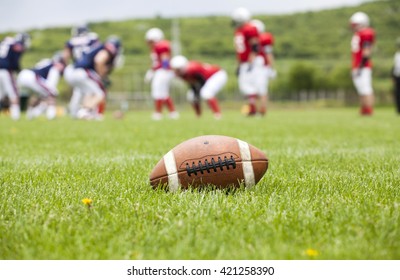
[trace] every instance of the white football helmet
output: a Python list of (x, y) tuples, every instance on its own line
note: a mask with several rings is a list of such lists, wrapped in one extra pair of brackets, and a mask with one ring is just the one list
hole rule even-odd
[(350, 19), (350, 24), (354, 26), (367, 27), (369, 26), (369, 19), (368, 15), (363, 12), (357, 12), (353, 14)]
[(164, 35), (162, 30), (158, 28), (150, 28), (146, 33), (145, 37), (146, 41), (158, 42), (164, 38)]
[(259, 33), (261, 33), (265, 31), (265, 26), (263, 22), (257, 19), (254, 19), (249, 22), (256, 27)]
[(234, 10), (231, 16), (232, 19), (235, 24), (242, 24), (250, 20), (251, 18), (251, 13), (245, 8), (241, 7)]
[(188, 62), (188, 59), (185, 57), (181, 55), (179, 55), (174, 57), (173, 57), (170, 62), (170, 67), (175, 70), (183, 69), (187, 66)]

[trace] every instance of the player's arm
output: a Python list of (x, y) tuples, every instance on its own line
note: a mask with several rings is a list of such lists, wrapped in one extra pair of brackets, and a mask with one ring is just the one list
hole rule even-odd
[(94, 59), (95, 69), (95, 70), (99, 76), (103, 79), (106, 79), (111, 69), (109, 63), (108, 63), (111, 58), (111, 54), (107, 51), (106, 50), (102, 50), (98, 52)]
[(370, 42), (365, 42), (362, 47), (362, 59), (359, 68), (363, 68), (366, 65), (370, 58), (372, 53), (372, 43)]
[(67, 64), (70, 60), (72, 57), (72, 49), (66, 44), (63, 50), (62, 57), (65, 64)]
[(58, 95), (58, 93), (57, 86), (62, 72), (60, 70), (60, 66), (55, 64), (50, 70), (47, 79), (47, 84), (52, 91), (52, 93), (54, 96)]
[(170, 56), (169, 52), (165, 52), (160, 55), (161, 63), (161, 67), (164, 69), (168, 69), (169, 67)]
[(197, 83), (200, 90), (204, 85), (206, 82), (205, 78), (201, 75), (199, 74), (195, 74), (194, 77), (196, 81), (196, 85)]
[(249, 57), (249, 62), (252, 63), (255, 58), (258, 54), (259, 53), (259, 49), (260, 45), (259, 44), (259, 40), (258, 36), (254, 36), (249, 39), (250, 52)]
[(271, 68), (274, 68), (275, 61), (274, 56), (272, 52), (266, 54), (267, 56), (268, 61)]
[(273, 52), (274, 38), (272, 34), (267, 34), (270, 35), (266, 38), (268, 39), (265, 45), (263, 50), (266, 55), (267, 59), (268, 63), (269, 61), (269, 66), (272, 68), (274, 68), (275, 61)]
[(25, 50), (24, 46), (22, 44), (18, 43), (12, 46), (12, 49), (15, 53), (16, 54), (15, 57), (14, 62), (15, 60), (15, 68), (14, 70), (18, 72), (21, 70), (21, 66), (20, 61), (21, 56)]
[(195, 103), (199, 103), (200, 101), (200, 91), (202, 87), (201, 84), (196, 81), (195, 81), (190, 84), (190, 88), (191, 88), (194, 94), (194, 98), (193, 102)]

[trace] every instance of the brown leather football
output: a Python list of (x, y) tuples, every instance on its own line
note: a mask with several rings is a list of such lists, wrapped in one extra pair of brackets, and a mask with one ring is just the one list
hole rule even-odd
[(186, 189), (190, 186), (194, 188), (210, 185), (216, 186), (220, 188), (245, 186), (246, 188), (251, 187), (258, 183), (268, 169), (268, 160), (265, 154), (257, 148), (241, 140), (232, 137), (213, 135), (206, 135), (193, 138), (181, 143), (168, 152), (157, 164), (152, 171), (150, 175), (150, 183), (154, 188), (161, 187), (165, 187), (171, 191), (177, 191), (179, 188)]

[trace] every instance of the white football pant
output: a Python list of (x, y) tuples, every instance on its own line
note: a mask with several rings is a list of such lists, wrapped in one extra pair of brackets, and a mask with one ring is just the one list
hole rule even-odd
[(0, 69), (0, 98), (7, 95), (9, 98), (11, 103), (10, 110), (10, 114), (12, 119), (17, 121), (20, 117), (19, 96), (18, 91), (13, 74), (13, 73), (8, 70), (4, 69)]
[(222, 90), (226, 83), (228, 78), (227, 74), (225, 70), (219, 70), (219, 71), (213, 74), (206, 82), (202, 88), (201, 87), (200, 94), (201, 98), (207, 100), (214, 97), (218, 94), (218, 92)]
[(358, 69), (353, 69), (352, 72), (352, 80), (357, 92), (360, 96), (364, 96), (371, 95), (373, 94), (372, 81), (372, 69), (370, 68), (365, 68), (365, 67), (360, 70)]
[(100, 77), (94, 70), (88, 69), (79, 68), (75, 68), (72, 72), (68, 73), (67, 81), (73, 88), (77, 87), (81, 91), (82, 95), (81, 100), (83, 96), (88, 96), (93, 95), (100, 98), (104, 98), (106, 94), (102, 81)]
[[(68, 106), (69, 112), (72, 117), (76, 117), (77, 113), (80, 108), (80, 105), (83, 99), (83, 94), (80, 88), (76, 87), (72, 87), (72, 95)], [(74, 66), (70, 64), (65, 68), (64, 73), (64, 78), (67, 82), (67, 83), (71, 85), (70, 81), (72, 78), (72, 74), (74, 70)]]
[(152, 98), (156, 100), (161, 99), (165, 99), (169, 97), (170, 85), (171, 81), (174, 76), (174, 72), (171, 70), (164, 69), (160, 68), (160, 69), (155, 70), (151, 82), (151, 94)]
[(251, 64), (247, 62), (240, 64), (239, 69), (239, 74), (238, 79), (239, 89), (243, 95), (252, 95), (259, 94), (260, 86), (261, 88), (260, 81), (265, 75), (264, 59), (260, 56), (257, 56)]
[(50, 96), (54, 97), (58, 95), (57, 86), (60, 76), (60, 72), (55, 68), (51, 68), (47, 80), (42, 77), (37, 75), (34, 71), (27, 69), (22, 70), (19, 74), (17, 79), (17, 83), (20, 88), (28, 89), (40, 95), (41, 97), (46, 98)]

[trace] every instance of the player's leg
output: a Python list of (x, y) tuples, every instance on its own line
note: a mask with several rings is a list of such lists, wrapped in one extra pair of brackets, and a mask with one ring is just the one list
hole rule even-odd
[(65, 68), (64, 72), (64, 76), (63, 74), (64, 79), (69, 85), (72, 89), (72, 93), (68, 107), (69, 115), (70, 113), (71, 117), (76, 117), (79, 109), (82, 102), (83, 96), (82, 90), (78, 87), (73, 84), (75, 84), (74, 75), (74, 69), (75, 69), (73, 65), (69, 65)]
[(209, 107), (212, 111), (216, 119), (220, 119), (222, 115), (221, 116), (221, 112), (218, 99), (217, 100), (216, 96), (222, 89), (225, 85), (227, 81), (228, 77), (226, 71), (222, 70), (220, 70), (210, 77), (206, 82), (202, 88), (200, 94), (202, 99), (205, 99), (207, 102)]
[(46, 105), (46, 106), (45, 110), (47, 119), (51, 120), (55, 118), (56, 116), (56, 97), (58, 94), (58, 92), (54, 81), (50, 81), (36, 75), (35, 91), (39, 93), (43, 101), (42, 103)]
[[(32, 70), (25, 69), (20, 72), (19, 73), (17, 77), (17, 85), (20, 90), (23, 90), (32, 91), (32, 84), (35, 82), (34, 73)], [(34, 110), (33, 112), (34, 104), (33, 102), (36, 98), (29, 97), (28, 102), (26, 114), (27, 119), (31, 119), (34, 118)]]
[(260, 106), (259, 113), (264, 116), (265, 114), (266, 116), (267, 111), (268, 99), (268, 95), (266, 94), (264, 95), (260, 95), (260, 101), (261, 105)]
[(397, 110), (398, 111), (396, 112), (400, 114), (400, 77), (396, 77), (395, 79), (395, 83), (394, 85), (395, 89), (394, 90), (395, 98), (395, 102)]
[(165, 96), (165, 93), (163, 92), (160, 84), (162, 83), (160, 75), (161, 76), (162, 76), (160, 71), (156, 70), (151, 81), (151, 95), (154, 101), (154, 111), (152, 115), (152, 119), (155, 120), (161, 120), (162, 118), (162, 109)]
[(359, 96), (360, 104), (360, 114), (365, 116), (369, 116), (373, 114), (374, 101), (374, 97), (372, 85), (372, 72), (370, 68), (363, 68), (361, 71), (357, 72), (359, 70), (353, 70), (353, 82)]
[[(151, 86), (152, 88), (152, 96), (155, 101), (155, 111), (153, 115), (153, 119), (157, 120), (162, 118), (162, 106), (166, 105), (169, 111), (169, 116), (174, 119), (179, 118), (179, 113), (176, 111), (174, 102), (173, 101), (169, 94), (170, 86), (171, 81), (173, 77), (173, 71), (163, 69), (159, 69), (155, 71)], [(159, 107), (161, 103), (161, 108)]]
[(81, 101), (82, 103), (83, 94), (80, 88), (76, 87), (75, 86), (72, 90), (72, 93), (70, 101), (68, 107), (69, 112), (71, 116), (72, 117), (76, 117), (76, 115), (79, 109), (80, 109)]
[(12, 72), (7, 70), (1, 69), (0, 70), (0, 82), (5, 93), (9, 97), (10, 101), (10, 114), (12, 119), (17, 121), (20, 117), (19, 93), (19, 92), (17, 88), (16, 82)]
[(257, 91), (259, 96), (260, 102), (260, 107), (259, 112), (261, 115), (265, 115), (267, 111), (268, 99), (268, 87), (269, 71), (269, 67), (263, 65), (258, 69), (257, 74), (257, 79), (256, 77), (258, 90)]
[(360, 102), (361, 106), (360, 111), (361, 115), (366, 115), (368, 116), (373, 114), (374, 96), (373, 94), (370, 94), (366, 95), (361, 95), (360, 98)]
[(164, 103), (167, 107), (169, 111), (169, 117), (172, 119), (177, 119), (179, 118), (179, 114), (176, 110), (174, 102), (169, 93), (170, 89), (171, 82), (174, 76), (174, 75), (173, 71), (169, 70), (162, 69), (164, 73), (163, 76), (165, 76), (163, 79), (162, 83), (163, 91), (167, 92), (168, 94), (168, 96), (164, 99)]
[(97, 74), (93, 70), (77, 69), (74, 72), (76, 80), (75, 86), (78, 86), (84, 94), (83, 102), (82, 103), (82, 108), (78, 112), (78, 118), (91, 119), (102, 120), (104, 111), (100, 109), (104, 105), (105, 101), (106, 93), (101, 80)]
[(256, 104), (258, 96), (257, 91), (257, 89), (255, 81), (253, 72), (249, 69), (249, 64), (247, 63), (242, 63), (239, 68), (239, 75), (238, 77), (239, 89), (244, 96), (246, 97), (248, 105), (248, 108), (246, 114), (249, 116), (254, 116), (257, 112), (257, 108)]
[(54, 96), (48, 96), (46, 101), (47, 103), (46, 117), (48, 120), (52, 120), (56, 118), (57, 113), (56, 102), (56, 97)]
[(201, 109), (201, 102), (199, 96), (196, 96), (192, 89), (190, 89), (187, 93), (187, 100), (192, 106), (194, 110), (197, 117), (200, 117), (202, 112)]

